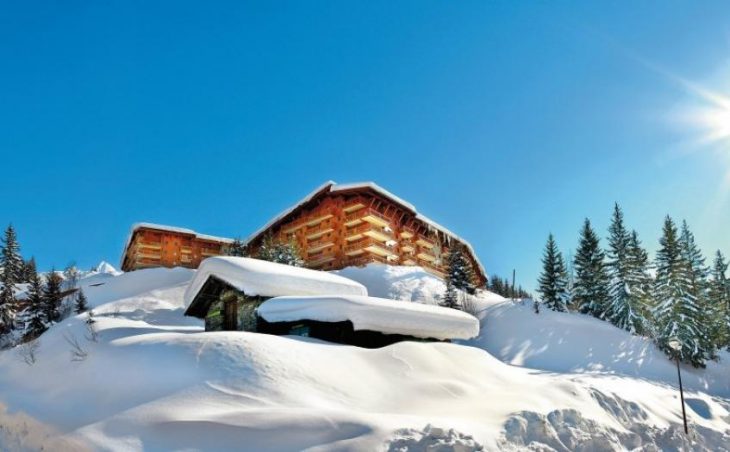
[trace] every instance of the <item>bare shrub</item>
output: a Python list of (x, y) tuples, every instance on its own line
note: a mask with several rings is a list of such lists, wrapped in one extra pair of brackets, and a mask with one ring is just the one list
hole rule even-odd
[(98, 342), (98, 332), (95, 325), (96, 323), (93, 310), (87, 312), (87, 318), (85, 322), (87, 331), (85, 336), (88, 341), (94, 342)]
[(36, 363), (37, 359), (37, 352), (40, 346), (40, 341), (37, 339), (23, 343), (18, 346), (18, 353), (21, 358), (27, 365), (31, 366)]
[(64, 334), (64, 338), (71, 347), (70, 351), (71, 357), (71, 361), (84, 361), (88, 356), (88, 352), (81, 346), (76, 337), (72, 334)]
[(479, 308), (476, 301), (475, 297), (471, 295), (462, 293), (460, 295), (461, 300), (460, 301), (462, 311), (463, 311), (472, 315), (476, 317), (479, 312)]

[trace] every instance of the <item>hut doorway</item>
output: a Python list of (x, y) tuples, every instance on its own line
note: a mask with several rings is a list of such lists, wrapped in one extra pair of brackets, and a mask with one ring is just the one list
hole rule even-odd
[(239, 329), (238, 320), (238, 306), (239, 304), (237, 299), (233, 299), (231, 300), (225, 300), (223, 303), (223, 330), (228, 331), (234, 331)]

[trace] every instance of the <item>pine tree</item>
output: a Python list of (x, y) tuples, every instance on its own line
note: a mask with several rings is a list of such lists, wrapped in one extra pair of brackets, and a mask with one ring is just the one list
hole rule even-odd
[(605, 256), (600, 247), (599, 239), (587, 218), (581, 231), (579, 244), (574, 263), (576, 276), (573, 291), (573, 300), (579, 311), (600, 318), (604, 317), (609, 299), (608, 287), (609, 281), (607, 270), (604, 260)]
[(17, 302), (14, 291), (15, 285), (20, 281), (22, 274), (23, 261), (19, 252), (19, 247), (14, 228), (10, 224), (5, 231), (2, 248), (0, 255), (0, 266), (3, 270), (0, 274), (0, 284), (2, 284), (2, 288), (0, 288), (0, 336), (10, 333), (14, 329), (17, 306)]
[(0, 254), (0, 267), (2, 267), (3, 277), (3, 281), (8, 280), (15, 284), (21, 282), (23, 274), (23, 270), (24, 262), (20, 254), (20, 247), (17, 240), (16, 233), (11, 223), (6, 229), (3, 240), (2, 251)]
[(246, 248), (242, 241), (238, 238), (235, 238), (228, 248), (227, 254), (230, 256), (240, 257), (244, 257), (246, 254)]
[(47, 328), (44, 319), (46, 318), (45, 309), (43, 284), (39, 275), (37, 274), (33, 260), (32, 275), (30, 279), (30, 285), (28, 293), (28, 324), (26, 332), (26, 339), (31, 340), (40, 336)]
[(34, 257), (31, 258), (25, 262), (23, 266), (21, 282), (25, 282), (28, 283), (32, 282), (33, 278), (36, 274), (36, 265)]
[(700, 315), (699, 322), (701, 330), (702, 349), (706, 355), (707, 360), (715, 357), (715, 348), (712, 339), (712, 328), (713, 320), (709, 303), (708, 294), (709, 288), (707, 278), (709, 274), (709, 269), (706, 265), (705, 260), (699, 247), (696, 243), (694, 235), (690, 230), (686, 221), (682, 221), (680, 240), (681, 255), (687, 264), (691, 281), (691, 290), (698, 306)]
[(465, 256), (461, 245), (455, 242), (453, 242), (449, 249), (446, 261), (447, 272), (446, 273), (446, 281), (448, 286), (449, 282), (455, 289), (461, 290), (471, 294), (475, 293), (474, 273), (471, 265)]
[[(692, 272), (689, 263), (683, 258), (682, 245), (676, 226), (668, 215), (664, 223), (660, 247), (656, 255), (656, 278), (654, 286), (656, 305), (652, 312), (655, 323), (655, 338), (659, 347), (672, 358), (676, 357), (697, 367), (703, 366), (707, 354), (703, 348), (706, 342), (701, 327), (702, 313), (693, 292)], [(677, 352), (669, 346), (670, 342), (677, 340), (681, 345), (681, 349)]]
[(727, 275), (728, 265), (722, 253), (718, 250), (716, 254), (712, 270), (712, 278), (709, 282), (709, 288), (708, 295), (710, 306), (710, 311), (714, 320), (712, 324), (712, 341), (717, 349), (727, 348), (730, 351), (730, 280)]
[(552, 234), (550, 234), (547, 241), (542, 261), (543, 263), (543, 271), (538, 280), (539, 286), (538, 291), (541, 296), (541, 302), (551, 309), (557, 311), (566, 311), (567, 293), (567, 278), (565, 264), (562, 255), (558, 249)]
[(440, 305), (448, 308), (459, 309), (458, 294), (457, 290), (451, 282), (448, 279), (446, 282), (446, 288)]
[(63, 280), (53, 268), (46, 278), (46, 283), (43, 290), (43, 298), (45, 319), (44, 319), (47, 324), (51, 324), (60, 320), (61, 302), (62, 300), (61, 287)]
[(75, 303), (75, 313), (80, 314), (88, 310), (88, 304), (87, 299), (83, 291), (83, 289), (79, 288), (76, 294)]
[(257, 258), (263, 260), (299, 267), (303, 266), (304, 263), (297, 245), (293, 240), (287, 243), (278, 242), (274, 240), (273, 236), (267, 235), (264, 239), (258, 251)]

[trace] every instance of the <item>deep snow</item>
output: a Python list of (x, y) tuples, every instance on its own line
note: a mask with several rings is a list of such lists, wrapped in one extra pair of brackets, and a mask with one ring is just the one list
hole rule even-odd
[[(543, 312), (536, 316), (528, 307), (486, 293), (477, 301), (483, 326), (479, 337), (462, 345), (438, 343), (401, 343), (373, 351), (307, 339), (238, 332), (202, 332), (202, 321), (183, 316), (183, 293), (195, 271), (183, 269), (150, 269), (119, 275), (94, 275), (81, 281), (95, 311), (97, 340), (91, 340), (83, 315), (69, 318), (42, 335), (35, 365), (29, 367), (18, 357), (18, 350), (0, 351), (0, 401), (8, 406), (8, 413), (1, 413), (0, 446), (11, 451), (44, 443), (53, 450), (87, 448), (106, 450), (472, 450), (482, 445), (489, 450), (616, 450), (624, 448), (670, 449), (684, 445), (678, 398), (670, 363), (649, 343), (587, 316)], [(689, 417), (696, 450), (727, 450), (730, 443), (730, 403), (727, 385), (730, 357), (723, 353), (723, 361), (699, 372), (685, 369)], [(339, 273), (364, 284), (372, 295), (431, 303), (443, 291), (441, 282), (419, 269), (372, 265), (362, 269), (347, 269)], [(83, 361), (71, 361), (69, 340), (76, 340), (88, 355)]]

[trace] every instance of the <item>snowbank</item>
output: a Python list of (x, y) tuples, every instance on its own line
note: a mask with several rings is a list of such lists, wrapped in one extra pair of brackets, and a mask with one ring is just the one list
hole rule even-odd
[[(655, 370), (667, 363), (658, 359), (644, 359), (634, 377), (616, 369), (638, 357), (632, 345), (628, 354), (601, 352), (605, 340), (624, 342), (632, 337), (624, 332), (605, 333), (597, 320), (573, 314), (532, 313), (529, 307), (496, 300), (492, 297), (480, 298), (483, 329), (469, 345), (404, 342), (379, 349), (364, 349), (307, 339), (240, 332), (203, 332), (203, 321), (183, 316), (183, 294), (195, 271), (183, 269), (150, 269), (97, 279), (93, 286), (82, 280), (94, 309), (98, 340), (87, 339), (86, 315), (75, 316), (55, 325), (41, 337), (34, 366), (25, 365), (16, 350), (0, 351), (0, 398), (11, 416), (22, 412), (44, 426), (41, 432), (60, 432), (65, 438), (101, 451), (226, 450), (394, 450), (449, 446), (483, 446), (487, 450), (673, 450), (727, 450), (730, 443), (730, 401), (712, 382), (705, 391), (696, 382), (685, 392), (692, 445), (683, 436), (677, 387)], [(369, 286), (417, 297), (428, 282), (414, 283), (412, 273), (399, 278), (389, 271), (378, 281), (371, 267), (351, 271), (368, 273)], [(0, 416), (0, 449), (13, 451), (16, 444), (28, 444), (26, 423), (5, 423)], [(84, 360), (71, 361), (69, 338), (75, 338), (88, 355)], [(727, 378), (729, 358), (705, 372)], [(388, 289), (388, 280), (397, 285), (409, 281), (397, 289)]]
[[(575, 313), (563, 313), (544, 309), (538, 314), (534, 314), (531, 303), (518, 303), (507, 301), (486, 307), (480, 314), (482, 321), (482, 331), (479, 337), (466, 343), (486, 350), (501, 360), (509, 364), (560, 373), (590, 373), (617, 374), (646, 379), (674, 386), (677, 385), (676, 365), (647, 338), (633, 335), (606, 322), (587, 315)], [(681, 366), (684, 387), (730, 399), (730, 353), (720, 352), (720, 362), (708, 362), (705, 370), (686, 365)]]
[(287, 296), (274, 298), (263, 303), (257, 310), (258, 314), (268, 322), (287, 322), (305, 320), (328, 322), (351, 321), (355, 330), (365, 330), (376, 331), (386, 334), (398, 334), (424, 338), (431, 338), (443, 340), (452, 339), (471, 339), (479, 334), (479, 321), (473, 316), (457, 310), (436, 306), (364, 296), (320, 296), (298, 297)]
[(218, 256), (206, 259), (201, 263), (184, 296), (185, 306), (189, 306), (210, 276), (215, 276), (248, 295), (272, 297), (286, 295), (367, 295), (367, 291), (364, 286), (347, 278), (330, 273), (285, 265), (251, 258)]

